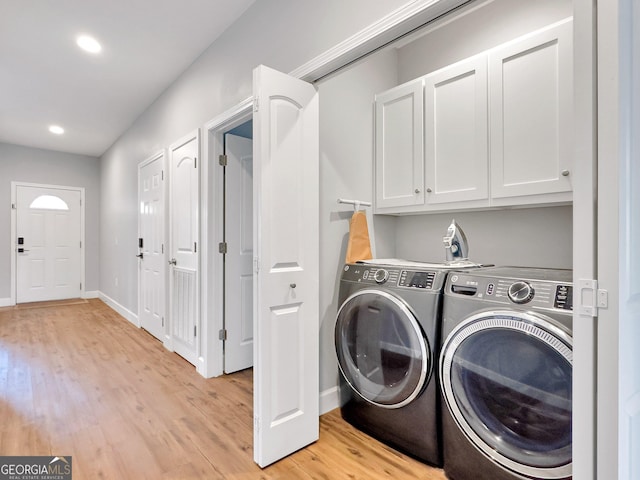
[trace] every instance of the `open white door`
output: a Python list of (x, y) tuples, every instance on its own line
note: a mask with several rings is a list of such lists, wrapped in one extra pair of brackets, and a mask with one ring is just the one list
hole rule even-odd
[(264, 467), (317, 440), (319, 435), (319, 139), (318, 95), (313, 85), (260, 65), (254, 71), (254, 317), (255, 331), (254, 354), (254, 461)]
[(224, 350), (224, 372), (230, 373), (251, 367), (253, 363), (253, 204), (253, 140), (228, 133), (225, 137), (225, 152), (228, 158), (225, 174), (226, 183), (225, 218), (225, 241), (227, 248), (225, 259), (225, 320), (224, 327), (227, 333)]

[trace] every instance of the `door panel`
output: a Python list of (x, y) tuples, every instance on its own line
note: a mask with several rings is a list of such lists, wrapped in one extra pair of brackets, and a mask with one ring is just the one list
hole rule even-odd
[(225, 327), (227, 334), (225, 345), (224, 372), (230, 373), (251, 367), (253, 363), (253, 212), (253, 140), (228, 134), (225, 137), (225, 149), (228, 160), (225, 173), (226, 185), (225, 240), (228, 246), (225, 258)]
[(164, 178), (163, 171), (164, 155), (160, 154), (139, 169), (139, 235), (143, 243), (139, 251), (142, 256), (139, 261), (140, 273), (140, 308), (139, 315), (141, 326), (157, 338), (163, 341), (164, 333), (165, 289), (165, 258), (163, 250), (164, 236)]
[(319, 432), (319, 358), (319, 321), (318, 278), (319, 232), (318, 99), (316, 90), (312, 85), (260, 65), (254, 72), (254, 240), (256, 273), (254, 277), (254, 313), (255, 325), (254, 358), (254, 460), (263, 467), (317, 440)]
[(81, 190), (17, 185), (17, 238), (24, 238), (24, 243), (16, 245), (17, 251), (17, 303), (75, 298), (81, 297)]
[(199, 257), (198, 253), (199, 229), (199, 177), (198, 168), (199, 146), (199, 135), (196, 133), (171, 146), (170, 210), (171, 248), (170, 298), (171, 302), (171, 343), (174, 351), (195, 365), (198, 354), (198, 338), (199, 322), (198, 293), (199, 283), (198, 279)]

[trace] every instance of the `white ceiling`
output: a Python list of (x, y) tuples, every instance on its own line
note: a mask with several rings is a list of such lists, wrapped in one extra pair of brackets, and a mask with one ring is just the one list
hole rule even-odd
[[(0, 142), (95, 156), (101, 156), (134, 121), (218, 36), (256, 0), (0, 0)], [(89, 55), (76, 46), (75, 39), (80, 33), (92, 34), (102, 45), (103, 49), (99, 55)], [(57, 136), (47, 130), (52, 123), (65, 127), (65, 135)]]

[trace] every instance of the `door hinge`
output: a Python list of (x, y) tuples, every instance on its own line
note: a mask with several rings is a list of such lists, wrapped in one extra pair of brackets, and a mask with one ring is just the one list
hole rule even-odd
[(227, 243), (225, 242), (220, 242), (219, 245), (219, 253), (224, 254), (228, 253), (227, 252)]
[(197, 253), (197, 242), (194, 242), (194, 253)]
[(228, 159), (226, 154), (223, 154), (219, 155), (219, 165), (222, 166), (227, 166), (228, 162)]
[(82, 283), (80, 283), (80, 290), (82, 290)]
[(259, 270), (260, 266), (258, 257), (254, 257), (253, 261), (254, 265), (254, 271), (255, 273), (259, 273)]
[(225, 329), (220, 329), (219, 332), (219, 340), (224, 341), (228, 340), (227, 339), (227, 330)]
[(197, 157), (194, 157), (194, 168), (197, 168)]
[(79, 244), (80, 248), (82, 248), (82, 241), (79, 242), (80, 246)]
[(259, 110), (259, 97), (255, 97), (253, 102), (253, 106), (254, 112), (258, 112)]
[(197, 335), (197, 327), (198, 326), (194, 325), (194, 337), (198, 336)]
[(162, 327), (164, 327), (164, 323), (165, 321), (164, 317), (161, 317), (162, 323)]
[(161, 244), (161, 253), (164, 254), (164, 244)]
[(608, 308), (608, 291), (604, 289), (599, 289), (597, 280), (589, 279), (581, 279), (578, 281), (577, 304), (579, 314), (594, 317), (598, 316), (599, 309), (604, 309)]
[(15, 203), (12, 203), (11, 206), (12, 209), (15, 210), (17, 209), (17, 207)]
[(164, 172), (165, 171), (161, 170), (161, 180), (164, 180)]

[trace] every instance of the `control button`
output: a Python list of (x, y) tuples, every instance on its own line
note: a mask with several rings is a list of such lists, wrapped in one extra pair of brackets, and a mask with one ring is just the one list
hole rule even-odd
[(376, 283), (381, 284), (385, 283), (388, 279), (389, 277), (389, 273), (387, 270), (383, 269), (378, 269), (374, 275), (374, 279)]
[(495, 285), (493, 283), (489, 283), (487, 286), (486, 293), (488, 295), (493, 295), (495, 289)]
[(367, 280), (369, 276), (369, 270), (365, 270), (365, 271), (362, 278), (364, 279), (362, 280)]
[(534, 290), (530, 284), (523, 281), (519, 281), (512, 284), (511, 285), (508, 290), (508, 296), (513, 303), (521, 304), (528, 303), (533, 298), (534, 294)]

